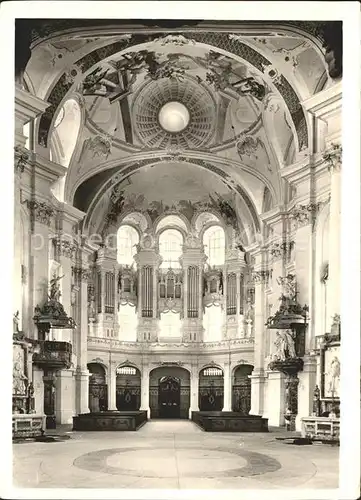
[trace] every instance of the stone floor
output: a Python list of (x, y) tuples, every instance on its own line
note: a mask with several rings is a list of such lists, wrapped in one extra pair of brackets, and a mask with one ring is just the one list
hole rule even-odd
[(160, 420), (149, 422), (137, 432), (72, 432), (68, 429), (60, 429), (63, 433), (68, 431), (71, 438), (62, 442), (37, 443), (29, 442), (13, 444), (13, 478), (15, 487), (36, 488), (124, 488), (209, 489), (245, 489), (326, 488), (333, 489), (338, 487), (338, 458), (339, 448), (326, 445), (295, 446), (275, 439), (281, 435), (279, 429), (268, 433), (205, 433), (190, 421)]

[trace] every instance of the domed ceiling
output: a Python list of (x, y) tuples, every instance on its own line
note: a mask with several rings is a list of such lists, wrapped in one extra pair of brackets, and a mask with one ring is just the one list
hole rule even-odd
[[(216, 125), (216, 102), (211, 93), (207, 88), (188, 77), (184, 77), (180, 80), (164, 78), (147, 83), (140, 88), (133, 100), (132, 111), (134, 129), (141, 142), (145, 145), (154, 148), (168, 149), (173, 146), (182, 149), (195, 149), (209, 145), (214, 137)], [(172, 120), (180, 121), (179, 129)]]
[[(82, 109), (81, 126), (69, 164), (64, 190), (64, 199), (89, 212), (103, 204), (103, 218), (109, 211), (108, 194), (114, 187), (113, 176), (124, 177), (126, 201), (135, 195), (131, 189), (138, 189), (138, 200), (143, 210), (150, 211), (152, 204), (163, 200), (162, 210), (166, 211), (175, 204), (191, 202), (195, 206), (216, 193), (228, 200), (224, 179), (229, 178), (235, 184), (231, 191), (237, 211), (246, 206), (254, 224), (258, 227), (264, 193), (268, 193), (268, 208), (283, 202), (284, 182), (280, 174), (281, 168), (304, 158), (309, 152), (307, 121), (301, 102), (334, 82), (329, 76), (317, 24), (297, 22), (233, 23), (189, 22), (186, 28), (146, 26), (134, 21), (115, 21), (111, 27), (102, 20), (54, 20), (52, 25), (49, 20), (45, 30), (33, 33), (32, 56), (26, 68), (26, 78), (35, 93), (51, 103), (36, 126), (36, 142), (43, 154), (50, 154), (51, 138), (59, 111), (68, 99), (76, 99)], [(192, 162), (201, 164), (204, 169), (189, 169)], [(57, 144), (60, 151), (62, 139), (58, 133)], [(58, 161), (56, 151), (52, 151), (54, 161)], [(161, 193), (157, 197), (150, 184)], [(165, 156), (170, 160), (165, 167)], [(88, 212), (88, 221), (94, 216)]]

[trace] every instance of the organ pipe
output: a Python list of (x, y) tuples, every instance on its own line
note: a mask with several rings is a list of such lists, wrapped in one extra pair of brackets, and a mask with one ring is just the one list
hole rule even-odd
[(188, 318), (198, 318), (199, 308), (198, 306), (199, 302), (199, 295), (200, 291), (199, 284), (199, 271), (198, 267), (190, 266), (187, 273), (188, 277), (188, 302), (187, 306), (188, 312)]
[(236, 313), (237, 304), (236, 275), (233, 273), (227, 275), (227, 315), (235, 315)]
[(153, 266), (144, 266), (142, 269), (142, 275), (141, 284), (142, 288), (141, 292), (142, 298), (142, 317), (153, 317)]

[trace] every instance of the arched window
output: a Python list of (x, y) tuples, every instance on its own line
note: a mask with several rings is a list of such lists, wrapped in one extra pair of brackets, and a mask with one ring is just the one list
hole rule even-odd
[(160, 333), (159, 337), (164, 339), (165, 338), (179, 338), (181, 335), (181, 322), (179, 313), (175, 313), (171, 312), (163, 313), (161, 314), (160, 329)]
[(139, 242), (139, 233), (131, 226), (125, 225), (120, 227), (117, 233), (117, 260), (119, 264), (126, 265), (132, 265), (134, 262), (134, 255), (137, 253), (136, 246)]
[(120, 305), (119, 308), (118, 318), (119, 324), (119, 339), (123, 341), (136, 341), (137, 337), (137, 324), (138, 320), (137, 317), (136, 308), (127, 304), (125, 305)]
[(220, 306), (213, 305), (205, 308), (205, 312), (203, 317), (204, 337), (204, 342), (211, 342), (220, 340), (222, 337), (222, 311)]
[(210, 266), (219, 265), (223, 265), (225, 260), (225, 236), (223, 228), (219, 226), (212, 226), (204, 232), (203, 239), (203, 243), (205, 248), (205, 252), (208, 258), (207, 262)]
[(161, 267), (164, 268), (180, 268), (179, 259), (182, 253), (183, 237), (181, 233), (177, 230), (172, 229), (168, 229), (161, 233), (159, 240), (159, 244), (160, 254), (163, 260)]

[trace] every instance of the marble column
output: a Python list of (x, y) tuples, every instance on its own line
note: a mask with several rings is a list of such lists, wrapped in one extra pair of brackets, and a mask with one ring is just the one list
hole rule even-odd
[(231, 365), (230, 361), (228, 361), (224, 363), (224, 369), (223, 373), (224, 381), (224, 400), (222, 412), (223, 411), (227, 412), (232, 411), (232, 384), (231, 369)]

